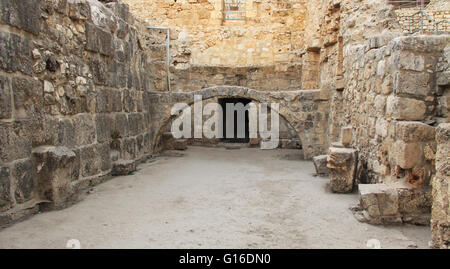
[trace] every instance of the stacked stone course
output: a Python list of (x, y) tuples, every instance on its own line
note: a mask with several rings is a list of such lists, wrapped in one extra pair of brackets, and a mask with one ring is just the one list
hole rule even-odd
[(0, 224), (9, 223), (39, 210), (64, 207), (76, 200), (79, 190), (108, 178), (116, 163), (121, 165), (125, 159), (134, 162), (152, 154), (152, 147), (149, 109), (150, 105), (149, 92), (167, 90), (166, 68), (159, 68), (166, 65), (163, 33), (148, 30), (129, 13), (128, 6), (119, 2), (115, 2), (104, 5), (96, 1), (86, 0), (81, 1), (69, 0), (48, 1), (40, 0), (5, 0), (0, 2), (0, 161)]

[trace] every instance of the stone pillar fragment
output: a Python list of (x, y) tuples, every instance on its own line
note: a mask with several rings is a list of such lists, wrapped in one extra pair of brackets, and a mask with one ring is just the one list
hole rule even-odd
[(38, 184), (38, 189), (40, 198), (49, 202), (48, 208), (63, 208), (73, 197), (74, 191), (71, 185), (72, 180), (78, 179), (79, 173), (79, 166), (75, 153), (66, 147), (42, 146), (33, 150), (33, 161), (36, 168), (36, 172)]
[(321, 155), (313, 157), (313, 162), (316, 170), (316, 174), (322, 176), (328, 176), (329, 174), (329, 170), (327, 166), (327, 160), (328, 156), (326, 155)]
[(347, 193), (352, 192), (356, 173), (357, 161), (357, 152), (355, 149), (345, 148), (340, 148), (330, 147), (329, 149), (327, 161), (327, 166), (330, 170), (330, 183), (332, 191), (338, 193)]

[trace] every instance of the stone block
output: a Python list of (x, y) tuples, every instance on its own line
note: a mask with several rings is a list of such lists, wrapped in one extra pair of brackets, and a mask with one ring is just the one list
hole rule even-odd
[(16, 118), (36, 118), (39, 114), (43, 113), (44, 104), (43, 91), (43, 87), (41, 82), (32, 78), (18, 77), (14, 77), (11, 82), (14, 99), (14, 103), (15, 115)]
[(123, 159), (134, 159), (137, 157), (136, 148), (136, 139), (134, 138), (126, 138), (122, 140), (123, 142), (122, 154), (121, 155)]
[(75, 130), (71, 120), (69, 119), (62, 119), (59, 121), (57, 135), (58, 133), (57, 141), (56, 145), (65, 146), (71, 148), (73, 148), (76, 144), (75, 134)]
[(329, 170), (327, 166), (327, 160), (328, 156), (326, 155), (321, 155), (313, 157), (313, 162), (316, 170), (316, 174), (322, 176), (328, 176), (329, 174)]
[(418, 142), (435, 141), (435, 128), (429, 125), (420, 122), (414, 121), (402, 121), (396, 123), (396, 132), (397, 138), (405, 142)]
[(31, 47), (30, 40), (15, 34), (11, 33), (4, 32), (0, 30), (0, 68), (1, 68), (8, 72), (14, 72), (19, 71), (27, 75), (31, 75), (33, 71), (32, 66), (32, 51)]
[(437, 77), (436, 80), (437, 85), (441, 86), (445, 86), (450, 85), (450, 71), (445, 71), (447, 72), (442, 72), (437, 74), (436, 77)]
[(80, 153), (81, 169), (81, 175), (84, 177), (88, 177), (92, 176), (99, 175), (103, 172), (106, 172), (111, 169), (112, 164), (111, 163), (110, 153), (110, 149), (108, 144), (104, 143), (105, 144), (96, 144), (82, 148)]
[(355, 149), (345, 148), (340, 148), (330, 147), (328, 152), (327, 165), (330, 171), (330, 182), (331, 188), (333, 192), (341, 193), (345, 193), (352, 192), (355, 179), (357, 163), (357, 152)]
[(110, 90), (105, 88), (98, 88), (97, 86), (96, 91), (96, 112), (99, 113), (105, 113), (112, 112), (112, 107), (110, 95)]
[(382, 118), (378, 118), (376, 122), (375, 131), (376, 135), (383, 137), (387, 137), (388, 133), (388, 128), (389, 124), (386, 120)]
[(179, 151), (187, 150), (188, 140), (186, 139), (175, 139), (173, 142), (173, 149), (176, 150), (181, 150)]
[(16, 161), (13, 165), (12, 175), (15, 181), (14, 188), (15, 199), (17, 203), (23, 203), (31, 200), (34, 196), (36, 190), (35, 173), (35, 167), (30, 159), (25, 159), (23, 160)]
[(186, 150), (187, 148), (188, 140), (186, 139), (174, 139), (172, 133), (170, 132), (165, 132), (167, 133), (163, 133), (162, 140), (162, 146), (163, 150)]
[(11, 97), (11, 93), (10, 82), (8, 78), (4, 76), (0, 76), (0, 119), (10, 119), (12, 115)]
[(38, 0), (2, 0), (0, 3), (0, 8), (1, 12), (0, 15), (2, 22), (26, 31), (36, 35), (40, 32), (40, 8)]
[(421, 163), (423, 159), (423, 152), (421, 143), (408, 143), (401, 140), (397, 140), (394, 144), (389, 154), (392, 161), (399, 166), (404, 169), (410, 169)]
[(71, 19), (79, 20), (83, 21), (89, 18), (90, 16), (90, 7), (88, 3), (89, 2), (77, 1), (69, 1), (68, 6), (68, 14)]
[(364, 212), (364, 218), (360, 220), (373, 224), (387, 224), (408, 223), (425, 225), (429, 222), (431, 207), (430, 190), (422, 188), (415, 189), (404, 185), (382, 184), (358, 184), (359, 194), (359, 203), (361, 208)]
[(350, 146), (352, 141), (352, 133), (353, 131), (352, 126), (346, 126), (341, 128), (341, 134), (340, 138), (341, 140), (340, 142), (346, 147)]
[(115, 119), (114, 127), (112, 133), (113, 138), (124, 138), (128, 136), (129, 130), (128, 122), (128, 118), (126, 114), (116, 114)]
[(112, 89), (110, 92), (111, 108), (113, 112), (121, 112), (122, 110), (122, 94), (121, 90), (116, 90)]
[(97, 52), (106, 56), (111, 56), (114, 54), (113, 43), (113, 37), (111, 33), (100, 28), (90, 23), (86, 23), (86, 50)]
[(64, 207), (71, 198), (74, 193), (71, 183), (72, 181), (77, 180), (80, 168), (76, 157), (76, 153), (66, 147), (42, 146), (33, 150), (33, 162), (36, 168), (37, 167), (36, 175), (39, 188), (39, 197), (50, 202), (49, 206), (53, 208), (59, 208)]
[(114, 126), (114, 120), (113, 116), (106, 114), (97, 114), (95, 117), (96, 122), (97, 142), (101, 143), (109, 141), (112, 139), (112, 133)]
[(409, 98), (399, 97), (393, 96), (389, 96), (387, 100), (387, 115), (397, 120), (406, 120), (411, 121), (418, 120), (416, 121), (424, 120), (426, 111), (426, 106), (423, 101)]
[(424, 35), (420, 36), (405, 36), (394, 38), (392, 43), (393, 51), (407, 51), (426, 52), (424, 53), (433, 52), (440, 52), (445, 48), (449, 41), (449, 37), (445, 35)]
[(12, 200), (10, 187), (11, 185), (11, 176), (10, 167), (0, 166), (0, 212), (8, 210), (11, 206), (13, 202)]
[[(115, 61), (108, 61), (107, 68), (106, 81), (106, 85), (107, 85), (111, 87), (120, 87), (118, 88), (126, 87), (127, 80), (128, 66), (123, 63), (122, 63)], [(141, 76), (141, 79), (143, 82), (143, 85), (147, 85), (144, 82), (144, 81), (148, 79), (146, 76)]]
[(32, 133), (29, 121), (17, 121), (9, 123), (0, 123), (0, 162), (8, 163), (15, 160), (27, 158), (31, 155), (32, 143)]
[(398, 212), (398, 196), (397, 191), (393, 188), (385, 184), (358, 184), (359, 196), (359, 202), (361, 209), (365, 211), (364, 217), (366, 218), (363, 220), (372, 224), (382, 224), (386, 220), (390, 223), (401, 223), (401, 219)]
[(413, 189), (405, 188), (400, 188), (398, 191), (399, 212), (404, 215), (426, 214), (430, 214), (431, 210), (432, 203), (431, 190), (427, 185), (426, 187)]
[(93, 121), (92, 115), (88, 114), (82, 114), (75, 116), (72, 120), (72, 121), (74, 129), (75, 141), (77, 146), (88, 145), (94, 143), (96, 137), (95, 126), (94, 119)]
[[(425, 56), (423, 55), (418, 54), (411, 51), (400, 51), (393, 56), (394, 58), (394, 63), (398, 69), (408, 70), (412, 71), (423, 72), (425, 69)], [(409, 73), (412, 79), (413, 73)], [(418, 74), (419, 73), (414, 73), (414, 74)]]
[(398, 95), (405, 94), (409, 94), (415, 96), (421, 97), (425, 96), (430, 95), (430, 74), (425, 72), (416, 73), (418, 72), (401, 70), (394, 74), (394, 78), (393, 85), (394, 93)]
[(450, 178), (450, 163), (449, 159), (450, 153), (450, 123), (442, 123), (437, 127), (436, 132), (437, 149), (436, 154), (436, 175), (441, 178)]
[(129, 135), (131, 136), (135, 136), (143, 132), (143, 117), (141, 113), (130, 113), (128, 116), (128, 123)]
[(114, 176), (123, 176), (128, 175), (136, 171), (137, 168), (136, 163), (134, 160), (118, 160), (113, 163), (112, 174)]
[(107, 69), (106, 64), (102, 59), (96, 58), (94, 58), (89, 61), (89, 66), (92, 73), (94, 83), (97, 85), (106, 85), (107, 77)]

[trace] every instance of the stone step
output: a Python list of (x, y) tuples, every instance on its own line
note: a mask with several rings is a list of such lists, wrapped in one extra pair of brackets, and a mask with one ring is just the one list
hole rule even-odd
[(385, 224), (408, 223), (423, 225), (429, 225), (431, 209), (431, 191), (429, 187), (418, 188), (414, 188), (410, 185), (406, 183), (385, 184), (359, 184), (359, 203), (361, 211), (356, 219), (373, 224)]

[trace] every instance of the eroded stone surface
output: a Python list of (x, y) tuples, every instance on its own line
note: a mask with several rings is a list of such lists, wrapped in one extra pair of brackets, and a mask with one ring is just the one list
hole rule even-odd
[(363, 213), (358, 212), (355, 214), (362, 214), (362, 218), (357, 218), (372, 224), (389, 224), (410, 223), (422, 225), (429, 225), (430, 218), (431, 196), (429, 188), (422, 188), (416, 189), (408, 187), (407, 185), (401, 186), (386, 184), (358, 184), (359, 194), (359, 202)]
[(449, 158), (450, 154), (450, 123), (439, 125), (436, 132), (437, 140), (436, 165), (436, 174), (432, 181), (432, 185), (433, 191), (432, 193), (433, 199), (431, 225), (431, 230), (433, 242), (433, 247), (448, 249), (450, 245), (450, 223), (449, 219), (450, 213), (449, 197), (450, 189), (450, 162)]
[(128, 175), (136, 171), (137, 168), (136, 161), (132, 160), (118, 160), (114, 162), (113, 161), (112, 175), (115, 176), (121, 176)]
[(66, 206), (70, 201), (75, 192), (71, 184), (74, 181), (78, 180), (79, 174), (79, 167), (77, 164), (77, 158), (76, 153), (66, 147), (42, 146), (33, 150), (33, 163), (36, 168), (36, 173), (40, 198), (51, 203), (46, 205), (47, 208), (61, 208)]
[(327, 160), (328, 156), (326, 155), (321, 155), (313, 157), (313, 162), (316, 170), (316, 174), (321, 176), (325, 176), (329, 175), (329, 170), (327, 166)]
[(327, 162), (327, 166), (330, 171), (330, 185), (333, 192), (342, 193), (347, 193), (352, 192), (355, 180), (356, 167), (357, 163), (357, 152), (355, 149), (343, 148), (338, 148), (330, 147), (328, 153)]

